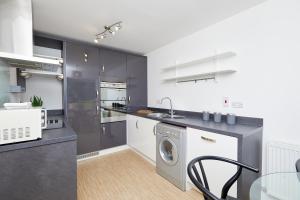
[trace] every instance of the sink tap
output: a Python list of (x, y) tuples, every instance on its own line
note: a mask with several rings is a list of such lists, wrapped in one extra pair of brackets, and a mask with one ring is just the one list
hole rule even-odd
[(169, 100), (170, 106), (170, 111), (169, 111), (172, 119), (174, 117), (174, 113), (172, 101), (170, 97), (165, 97), (161, 99), (161, 104), (162, 104), (164, 100)]

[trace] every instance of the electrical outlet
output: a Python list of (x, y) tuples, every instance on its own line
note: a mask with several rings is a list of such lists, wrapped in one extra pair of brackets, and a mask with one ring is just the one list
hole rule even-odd
[(228, 97), (224, 97), (223, 100), (223, 107), (229, 107), (229, 98)]
[(231, 106), (233, 107), (231, 108), (243, 108), (243, 103), (241, 102), (232, 102)]

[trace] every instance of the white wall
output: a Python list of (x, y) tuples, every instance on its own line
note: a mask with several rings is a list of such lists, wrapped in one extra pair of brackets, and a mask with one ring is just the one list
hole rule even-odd
[(23, 95), (23, 96), (22, 100), (26, 102), (30, 101), (30, 98), (35, 95), (38, 96), (42, 97), (43, 103), (44, 101), (43, 107), (49, 110), (56, 109), (63, 109), (63, 102), (62, 104), (63, 99), (62, 94), (63, 96), (63, 88), (62, 81), (57, 80), (55, 77), (45, 77), (35, 76), (33, 75), (32, 77), (26, 80), (26, 91)]
[(6, 63), (4, 62), (0, 59), (0, 108), (2, 107), (3, 103), (8, 102), (9, 102), (9, 97), (8, 93), (9, 87), (9, 69)]
[[(148, 98), (149, 106), (156, 107), (162, 107), (157, 101), (164, 96), (170, 96), (174, 100), (175, 108), (194, 111), (219, 111), (224, 113), (233, 112), (239, 115), (264, 118), (264, 142), (271, 140), (278, 140), (290, 143), (300, 144), (300, 59), (300, 0), (270, 0), (266, 2), (198, 32), (169, 44), (148, 54)], [(234, 50), (238, 55), (229, 62), (238, 67), (238, 72), (229, 76), (219, 77), (217, 84), (213, 81), (179, 84), (167, 84), (161, 82), (163, 75), (161, 68), (181, 61), (186, 61), (212, 54), (216, 50), (220, 51), (227, 50)], [(243, 102), (243, 108), (224, 108), (222, 102), (224, 97), (229, 97), (231, 102)]]

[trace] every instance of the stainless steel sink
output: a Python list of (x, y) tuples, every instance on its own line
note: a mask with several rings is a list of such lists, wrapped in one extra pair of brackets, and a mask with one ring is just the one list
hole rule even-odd
[(148, 117), (161, 118), (170, 118), (170, 115), (166, 113), (151, 113), (147, 115)]
[[(171, 115), (166, 113), (151, 113), (147, 115), (148, 117), (159, 118), (171, 118)], [(184, 118), (184, 116), (178, 115), (173, 115), (173, 118), (176, 119)]]
[(175, 119), (179, 119), (186, 118), (184, 116), (180, 115), (173, 115), (173, 118)]

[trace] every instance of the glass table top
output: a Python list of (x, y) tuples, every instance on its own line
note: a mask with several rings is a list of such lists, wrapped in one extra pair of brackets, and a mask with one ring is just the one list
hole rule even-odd
[(300, 200), (300, 173), (279, 173), (269, 174), (261, 177), (254, 181), (250, 189), (250, 200)]

